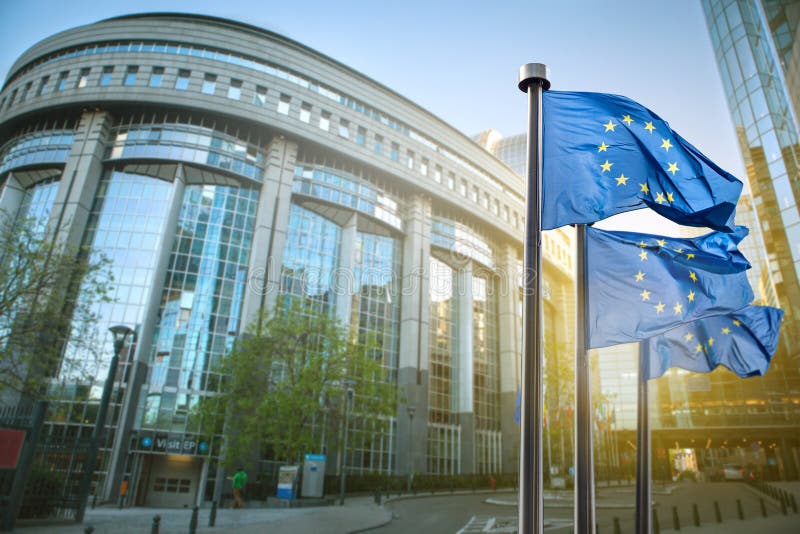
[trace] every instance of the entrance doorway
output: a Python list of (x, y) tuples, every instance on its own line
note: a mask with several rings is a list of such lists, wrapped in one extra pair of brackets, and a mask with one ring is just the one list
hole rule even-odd
[(144, 501), (146, 506), (175, 508), (180, 507), (191, 507), (195, 504), (201, 476), (202, 460), (191, 456), (175, 455), (151, 455), (150, 460), (144, 468), (148, 471), (141, 479), (146, 485), (146, 493)]

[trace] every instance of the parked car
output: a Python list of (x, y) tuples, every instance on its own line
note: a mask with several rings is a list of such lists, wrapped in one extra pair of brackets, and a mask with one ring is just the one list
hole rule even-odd
[(723, 468), (723, 475), (725, 480), (745, 480), (745, 471), (742, 465), (734, 464), (726, 464)]

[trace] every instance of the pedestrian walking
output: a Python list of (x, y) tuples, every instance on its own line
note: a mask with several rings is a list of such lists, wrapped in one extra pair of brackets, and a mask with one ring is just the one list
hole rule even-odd
[(233, 508), (243, 508), (243, 494), (247, 481), (247, 475), (243, 467), (240, 466), (237, 470), (233, 477), (232, 482), (234, 497), (234, 501)]

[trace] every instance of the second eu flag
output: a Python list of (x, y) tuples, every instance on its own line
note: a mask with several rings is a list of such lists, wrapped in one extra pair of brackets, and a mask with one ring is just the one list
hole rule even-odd
[(551, 229), (569, 224), (594, 222), (619, 213), (648, 207), (681, 225), (706, 227), (722, 231), (732, 231), (736, 204), (742, 189), (742, 182), (716, 165), (671, 129), (667, 123), (651, 111), (626, 97), (600, 93), (545, 91), (543, 95), (543, 198), (542, 229)]
[(590, 227), (586, 228), (587, 280), (587, 306), (588, 348), (596, 348), (645, 339), (666, 331), (676, 326), (708, 316), (724, 314), (744, 308), (754, 297), (746, 275), (750, 265), (736, 246), (747, 234), (747, 228), (740, 226), (731, 234), (715, 232), (691, 239), (664, 237), (646, 234), (604, 231)]

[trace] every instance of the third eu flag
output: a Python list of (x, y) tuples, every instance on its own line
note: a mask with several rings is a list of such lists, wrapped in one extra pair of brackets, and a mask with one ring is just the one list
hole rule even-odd
[(670, 128), (668, 124), (651, 111), (626, 97), (600, 93), (545, 91), (543, 95), (543, 198), (542, 229), (551, 229), (568, 224), (591, 223), (619, 213), (649, 207), (665, 217), (683, 225), (705, 227), (728, 232), (732, 231), (736, 204), (742, 189), (742, 182), (716, 165)]
[(679, 327), (646, 341), (649, 345), (650, 362), (648, 379), (659, 377), (671, 367), (678, 367), (696, 372), (709, 372), (722, 365), (741, 377), (762, 376), (766, 371), (779, 342), (779, 329), (784, 311), (777, 308), (762, 306), (749, 306), (730, 314), (708, 317)]
[(694, 238), (674, 238), (628, 232), (613, 232), (586, 227), (587, 281), (587, 305), (588, 349), (646, 339), (681, 325), (704, 317), (732, 312), (745, 307), (754, 297), (746, 275), (750, 265), (736, 247), (747, 234), (747, 228), (740, 226), (731, 234), (715, 232)]

